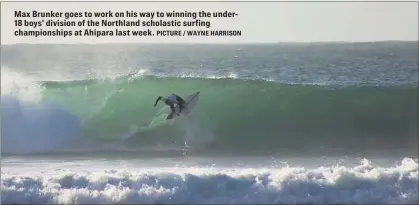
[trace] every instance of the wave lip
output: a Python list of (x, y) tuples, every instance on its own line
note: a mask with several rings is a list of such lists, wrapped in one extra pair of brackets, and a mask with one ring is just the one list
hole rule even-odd
[(107, 171), (75, 173), (70, 171), (56, 171), (52, 174), (32, 174), (27, 176), (2, 174), (1, 183), (2, 188), (1, 197), (2, 203), (19, 203), (63, 203), (67, 204), (80, 203), (124, 203), (128, 204), (135, 203), (139, 204), (146, 203), (191, 204), (195, 203), (214, 204), (249, 204), (260, 203), (288, 204), (292, 203), (305, 204), (331, 203), (348, 204), (391, 204), (395, 203), (418, 204), (418, 161), (406, 157), (399, 166), (387, 168), (374, 166), (367, 160), (363, 160), (360, 165), (353, 167), (323, 167), (312, 169), (297, 168), (261, 169), (241, 169), (227, 170), (203, 168), (180, 168), (160, 170), (149, 170), (142, 172), (111, 170)]

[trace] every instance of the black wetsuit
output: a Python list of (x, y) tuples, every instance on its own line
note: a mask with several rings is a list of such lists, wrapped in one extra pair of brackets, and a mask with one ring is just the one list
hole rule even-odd
[(171, 112), (167, 117), (166, 119), (172, 119), (176, 111), (175, 110), (175, 104), (178, 104), (179, 106), (179, 113), (181, 112), (184, 107), (186, 102), (185, 103), (184, 99), (179, 96), (175, 94), (171, 94), (168, 98), (164, 98), (160, 96), (157, 99), (154, 106), (155, 107), (158, 101), (162, 99), (165, 103), (167, 105), (171, 108)]

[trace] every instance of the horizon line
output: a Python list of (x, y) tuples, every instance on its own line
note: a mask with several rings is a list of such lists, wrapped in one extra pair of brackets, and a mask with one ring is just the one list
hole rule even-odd
[(167, 44), (172, 45), (170, 44), (187, 45), (244, 45), (267, 44), (334, 44), (338, 43), (343, 44), (369, 43), (389, 43), (393, 42), (406, 43), (419, 43), (419, 40), (379, 40), (375, 41), (288, 41), (266, 42), (239, 42), (235, 43), (217, 42), (208, 43), (206, 42), (114, 42), (92, 43), (20, 43), (0, 44), (1, 46), (22, 45), (98, 45), (121, 44), (128, 44), (132, 45), (139, 44), (146, 44), (150, 45), (157, 44), (162, 45)]

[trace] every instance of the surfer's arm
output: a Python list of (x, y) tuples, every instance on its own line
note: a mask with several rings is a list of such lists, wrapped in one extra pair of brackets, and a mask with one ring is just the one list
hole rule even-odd
[(155, 108), (157, 104), (159, 100), (160, 100), (164, 97), (160, 96), (159, 96), (155, 102), (154, 106)]

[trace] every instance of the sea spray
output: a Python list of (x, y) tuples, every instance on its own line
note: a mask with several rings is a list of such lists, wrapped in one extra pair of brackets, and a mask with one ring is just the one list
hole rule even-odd
[(49, 152), (67, 146), (76, 138), (81, 136), (82, 132), (82, 125), (77, 115), (71, 113), (63, 107), (52, 101), (42, 99), (43, 88), (34, 80), (5, 69), (2, 72), (1, 118), (1, 153), (22, 153)]

